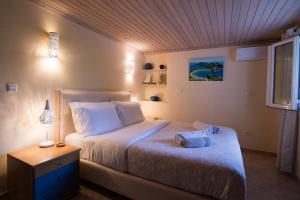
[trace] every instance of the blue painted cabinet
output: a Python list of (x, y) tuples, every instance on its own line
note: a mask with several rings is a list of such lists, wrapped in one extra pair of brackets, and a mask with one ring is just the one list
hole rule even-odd
[(8, 154), (8, 179), (9, 199), (18, 200), (56, 200), (65, 199), (77, 193), (79, 189), (79, 150), (81, 149), (69, 145), (60, 148), (54, 147), (42, 149), (37, 146), (30, 147), (30, 148)]
[(79, 190), (79, 161), (75, 161), (65, 166), (59, 168), (49, 173), (39, 177), (35, 179), (34, 184), (34, 199), (37, 200), (50, 200), (63, 199), (72, 195), (77, 191)]

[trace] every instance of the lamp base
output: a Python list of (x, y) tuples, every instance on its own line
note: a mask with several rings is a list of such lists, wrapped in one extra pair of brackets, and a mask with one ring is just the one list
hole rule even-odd
[(64, 147), (65, 145), (65, 143), (61, 142), (60, 142), (56, 144), (56, 147)]
[(43, 141), (45, 142), (41, 142), (39, 145), (40, 148), (47, 148), (53, 146), (54, 146), (54, 142), (52, 141)]

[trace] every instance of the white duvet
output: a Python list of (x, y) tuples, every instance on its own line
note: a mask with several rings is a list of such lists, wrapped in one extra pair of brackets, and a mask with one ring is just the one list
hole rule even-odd
[(76, 133), (68, 135), (65, 139), (66, 143), (72, 144), (81, 148), (81, 152), (80, 154), (81, 158), (101, 164), (111, 168), (116, 169), (123, 172), (127, 171), (127, 151), (131, 145), (137, 141), (142, 139), (160, 129), (169, 123), (166, 121), (159, 120), (155, 121), (145, 121), (110, 132), (94, 136), (89, 136), (87, 137), (82, 134)]
[(79, 134), (71, 134), (66, 137), (66, 142), (81, 147), (81, 158), (89, 160), (123, 172), (125, 172), (150, 180), (198, 194), (205, 195), (219, 199), (227, 200), (244, 199), (246, 185), (245, 174), (242, 157), (238, 140), (235, 131), (229, 128), (221, 127), (219, 133), (212, 135), (212, 145), (208, 147), (196, 148), (183, 148), (176, 145), (174, 139), (175, 134), (179, 131), (189, 131), (193, 129), (191, 124), (177, 123), (169, 123), (165, 121), (154, 120), (156, 121), (146, 121), (117, 130), (106, 134), (95, 136), (83, 137)]

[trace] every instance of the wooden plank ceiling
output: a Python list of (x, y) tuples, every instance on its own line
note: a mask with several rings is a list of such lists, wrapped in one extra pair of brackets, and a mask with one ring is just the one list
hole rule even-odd
[(111, 39), (119, 41), (137, 49), (143, 52), (150, 52), (173, 51), (206, 48), (210, 48), (233, 45), (240, 45), (265, 41), (278, 40), (282, 32), (293, 25), (300, 23), (300, 0), (30, 0), (38, 5), (62, 15), (75, 22)]

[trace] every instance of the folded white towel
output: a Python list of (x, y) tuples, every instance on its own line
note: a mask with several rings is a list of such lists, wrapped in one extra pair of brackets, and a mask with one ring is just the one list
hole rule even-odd
[(186, 148), (193, 148), (206, 147), (210, 145), (212, 140), (201, 131), (191, 131), (189, 132), (180, 132), (175, 135), (175, 141), (177, 144), (182, 146)]
[(197, 131), (202, 131), (206, 134), (208, 135), (217, 133), (219, 130), (220, 129), (209, 124), (207, 124), (203, 122), (199, 121), (194, 121), (192, 125), (194, 129), (199, 130)]

